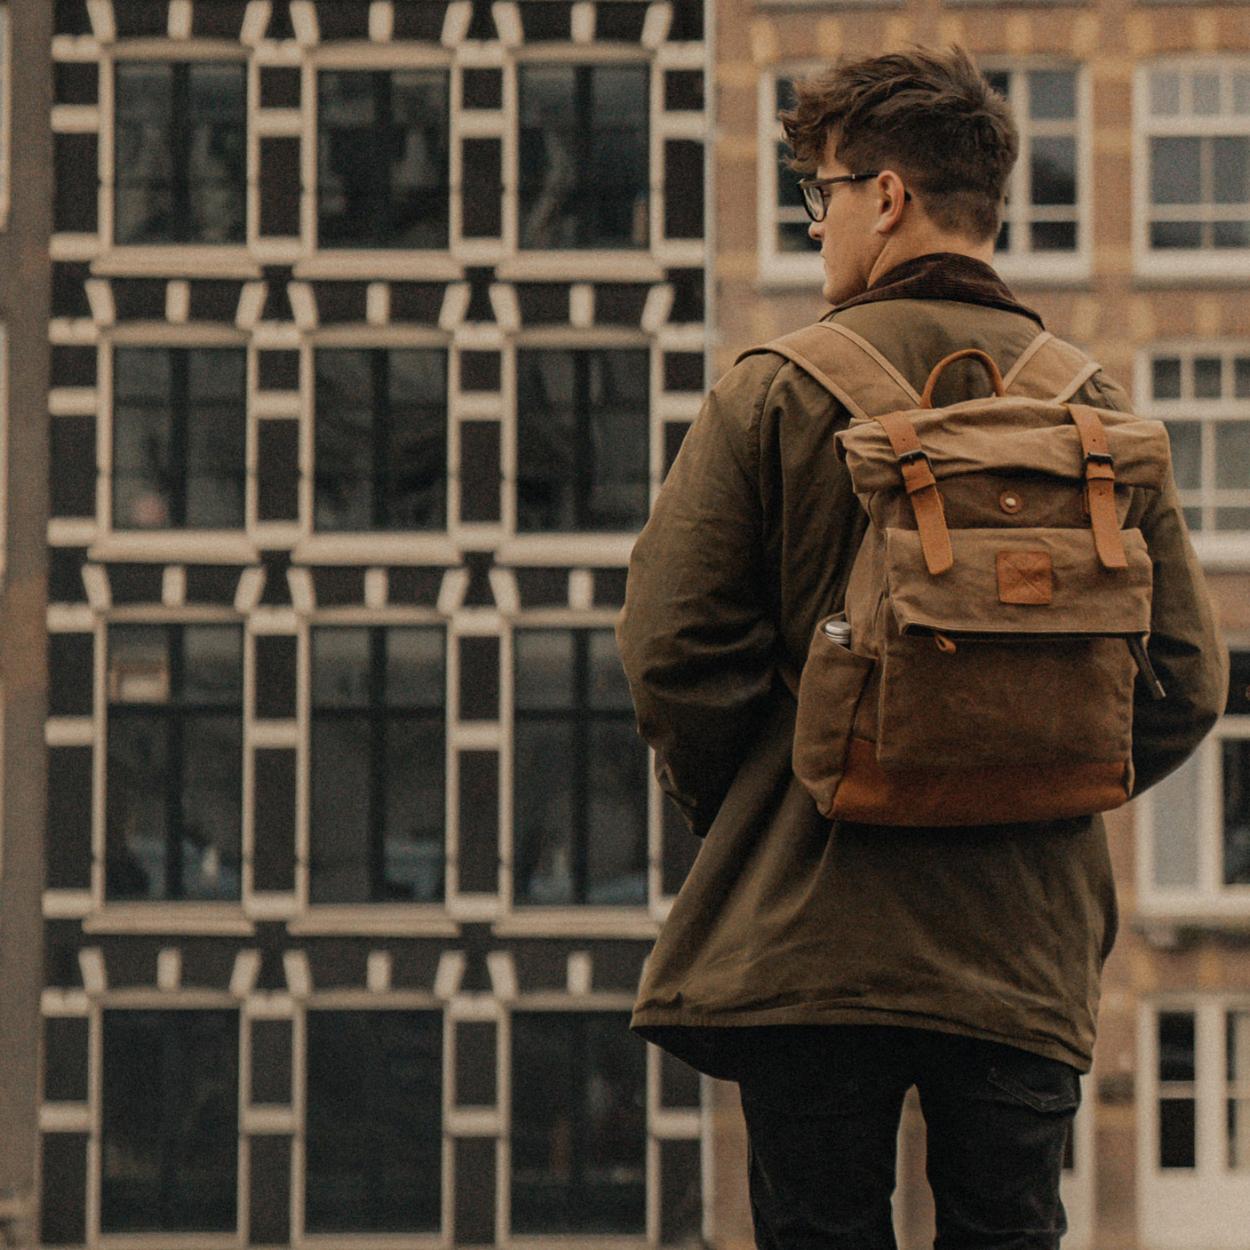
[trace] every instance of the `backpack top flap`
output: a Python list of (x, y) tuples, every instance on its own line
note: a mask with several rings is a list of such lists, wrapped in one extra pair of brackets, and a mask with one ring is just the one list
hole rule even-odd
[[(999, 473), (1032, 472), (1073, 479), (1085, 477), (1085, 460), (1080, 434), (1065, 403), (1014, 396), (994, 396), (935, 409), (914, 409), (906, 412), (936, 478), (986, 471)], [(1168, 437), (1163, 423), (1101, 408), (1097, 412), (1105, 430), (1117, 483), (1161, 489), (1166, 481), (1170, 460)], [(874, 418), (854, 419), (849, 428), (834, 436), (839, 456), (845, 460), (858, 494), (900, 486), (898, 459), (884, 428)]]

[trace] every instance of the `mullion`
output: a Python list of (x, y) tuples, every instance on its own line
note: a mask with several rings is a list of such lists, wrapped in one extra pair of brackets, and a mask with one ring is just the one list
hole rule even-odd
[(386, 755), (388, 710), (386, 706), (386, 633), (384, 629), (369, 629), (369, 706), (366, 712), (369, 729), (369, 786), (368, 809), (370, 884), (372, 898), (376, 900), (384, 895), (386, 855), (386, 806), (387, 764)]
[[(575, 126), (576, 163), (575, 168), (579, 171), (582, 184), (578, 191), (581, 196), (585, 196), (585, 183), (589, 179), (594, 154), (593, 69), (589, 66), (577, 66), (574, 70), (574, 116), (583, 123)], [(592, 243), (596, 232), (601, 226), (599, 204), (597, 199), (594, 203), (594, 223), (593, 228), (586, 216), (578, 213), (578, 241), (583, 247)]]
[(590, 750), (589, 726), (584, 714), (588, 706), (589, 668), (589, 635), (585, 630), (574, 631), (574, 715), (573, 824), (573, 862), (574, 896), (577, 903), (586, 903), (589, 892), (589, 869), (588, 858), (590, 786), (589, 782)]
[(182, 845), (183, 820), (184, 754), (185, 738), (182, 721), (185, 710), (179, 706), (179, 697), (185, 685), (185, 669), (182, 627), (172, 624), (168, 628), (167, 639), (170, 673), (170, 700), (164, 709), (169, 753), (166, 772), (166, 856), (166, 895), (171, 898), (182, 898), (184, 893)]
[(370, 369), (373, 392), (371, 408), (371, 512), (373, 528), (386, 528), (390, 518), (388, 455), (391, 432), (391, 420), (389, 386), (389, 353), (383, 348), (370, 351)]
[(170, 426), (170, 460), (172, 471), (170, 486), (170, 520), (173, 527), (185, 527), (187, 523), (189, 464), (190, 381), (189, 358), (190, 352), (186, 349), (170, 349), (170, 385), (169, 404)]
[(172, 111), (170, 130), (171, 144), (171, 199), (173, 215), (171, 234), (174, 241), (185, 241), (190, 237), (191, 215), (190, 170), (190, 64), (175, 61), (172, 67), (171, 101)]

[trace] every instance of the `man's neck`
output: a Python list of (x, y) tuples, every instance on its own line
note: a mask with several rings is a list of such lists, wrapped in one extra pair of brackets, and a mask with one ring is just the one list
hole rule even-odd
[(959, 254), (989, 265), (993, 260), (995, 240), (991, 238), (980, 243), (972, 241), (965, 236), (931, 230), (915, 236), (904, 238), (889, 236), (869, 272), (867, 285), (871, 286), (886, 273), (911, 260), (936, 253)]

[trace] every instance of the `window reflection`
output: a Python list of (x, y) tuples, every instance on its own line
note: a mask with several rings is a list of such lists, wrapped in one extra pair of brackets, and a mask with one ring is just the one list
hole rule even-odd
[(234, 1232), (237, 1227), (238, 1137), (238, 1013), (233, 1011), (145, 1011), (107, 1010), (103, 1012), (103, 1070), (100, 1154), (100, 1224), (102, 1232)]
[(242, 243), (245, 237), (246, 174), (246, 69), (239, 63), (127, 62), (116, 64), (115, 241), (119, 244), (162, 243)]
[(232, 899), (240, 896), (242, 724), (242, 630), (230, 625), (118, 625), (109, 628), (106, 818), (106, 890), (110, 899)]
[(514, 634), (515, 708), (514, 898), (520, 904), (640, 904), (646, 901), (647, 833), (646, 751), (635, 731), (633, 708), (610, 629), (556, 630), (525, 629)]
[(645, 1224), (645, 1052), (628, 1033), (628, 1016), (617, 1013), (519, 1012), (512, 1015), (511, 1227), (516, 1233), (642, 1234)]
[(649, 355), (645, 350), (524, 350), (517, 352), (517, 531), (634, 530), (646, 522), (649, 507), (648, 436)]
[(310, 885), (312, 902), (431, 901), (443, 897), (443, 839), (445, 779), (444, 636), (441, 627), (320, 627), (312, 632), (313, 699), (311, 752)]
[(318, 77), (318, 208), (320, 246), (440, 248), (448, 244), (449, 195), (448, 74), (444, 69), (389, 71), (322, 71)]
[(335, 349), (316, 352), (316, 484), (315, 515), (318, 530), (410, 529), (423, 530), (442, 528), (446, 525), (447, 429), (447, 353), (440, 349)]
[(113, 526), (118, 529), (189, 528), (238, 528), (244, 524), (245, 459), (245, 352), (236, 349), (117, 348), (114, 353), (113, 458)]
[(645, 247), (648, 243), (649, 167), (648, 106), (649, 67), (642, 65), (533, 65), (520, 68), (520, 243), (523, 248)]

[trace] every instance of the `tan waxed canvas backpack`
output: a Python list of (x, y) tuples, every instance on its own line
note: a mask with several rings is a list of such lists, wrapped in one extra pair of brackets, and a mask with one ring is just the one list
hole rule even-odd
[[(921, 395), (870, 343), (834, 322), (823, 322), (761, 347), (790, 358), (833, 394), (853, 415), (835, 442), (871, 522), (851, 570), (843, 611), (818, 622), (797, 688), (794, 770), (827, 818), (906, 826), (988, 824), (1077, 816), (1115, 808), (1132, 796), (1132, 703), (1138, 669), (1154, 697), (1166, 697), (1144, 651), (1151, 618), (1152, 561), (1139, 528), (1123, 528), (1134, 487), (1163, 488), (1169, 473), (1169, 443), (1162, 423), (1070, 402), (1099, 366), (1070, 345), (1041, 332), (1003, 377), (993, 359), (977, 348), (956, 352), (936, 364)], [(943, 369), (963, 356), (978, 361), (990, 375), (995, 395), (933, 409), (932, 392)]]

